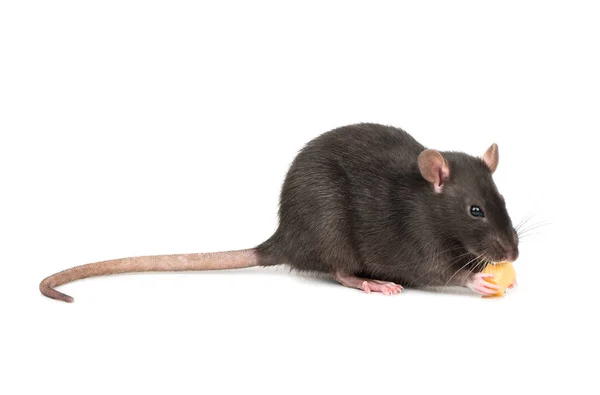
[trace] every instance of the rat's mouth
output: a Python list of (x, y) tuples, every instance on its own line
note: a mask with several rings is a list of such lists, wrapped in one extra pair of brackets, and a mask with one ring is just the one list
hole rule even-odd
[(508, 262), (513, 263), (518, 255), (514, 253), (510, 250), (503, 248), (503, 246), (496, 246), (492, 245), (485, 249), (478, 250), (474, 248), (467, 248), (467, 251), (470, 253), (474, 260), (474, 262), (482, 262), (488, 265), (500, 265)]
[(503, 259), (493, 260), (489, 260), (486, 262), (490, 265), (494, 265), (494, 266), (507, 264), (508, 263), (512, 263), (516, 260), (507, 258), (501, 258)]
[(503, 253), (485, 256), (484, 256), (488, 263), (488, 264), (495, 265), (500, 265), (513, 262), (517, 259), (515, 255), (511, 255), (511, 253), (504, 253), (503, 251)]
[(503, 264), (507, 262), (511, 262), (510, 260), (498, 257), (496, 254), (491, 253), (488, 251), (478, 251), (470, 248), (466, 250), (470, 253), (471, 257), (470, 258), (475, 265), (484, 267), (488, 265), (492, 265), (494, 266)]

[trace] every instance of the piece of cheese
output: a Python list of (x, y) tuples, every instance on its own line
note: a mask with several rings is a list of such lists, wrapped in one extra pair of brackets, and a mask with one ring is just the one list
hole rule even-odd
[(489, 282), (497, 285), (501, 287), (496, 294), (485, 296), (488, 297), (499, 297), (504, 296), (506, 290), (510, 285), (515, 284), (516, 280), (516, 273), (513, 266), (511, 262), (499, 262), (501, 263), (490, 264), (486, 266), (482, 272), (494, 275), (493, 279), (485, 279)]

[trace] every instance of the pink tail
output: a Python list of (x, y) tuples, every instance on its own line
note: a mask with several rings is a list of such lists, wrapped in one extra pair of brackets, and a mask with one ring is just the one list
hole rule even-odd
[(54, 289), (55, 287), (84, 278), (123, 273), (159, 271), (188, 271), (219, 270), (251, 267), (258, 265), (258, 255), (255, 249), (213, 253), (180, 254), (136, 257), (125, 258), (92, 263), (74, 267), (52, 275), (44, 279), (39, 286), (41, 293), (47, 297), (68, 302), (74, 302), (73, 298)]

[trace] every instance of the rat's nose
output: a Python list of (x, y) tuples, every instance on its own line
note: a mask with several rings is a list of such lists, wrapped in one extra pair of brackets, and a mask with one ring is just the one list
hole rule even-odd
[(504, 245), (505, 256), (505, 260), (511, 262), (516, 261), (519, 255), (519, 253), (518, 244), (514, 243), (509, 243)]
[(503, 237), (498, 238), (499, 243), (503, 252), (503, 260), (511, 262), (515, 261), (519, 255), (518, 242), (518, 238), (516, 233), (512, 228), (511, 231)]
[(518, 247), (515, 246), (515, 247), (507, 251), (506, 258), (505, 260), (511, 262), (512, 262), (516, 261), (519, 255), (519, 252)]
[(504, 256), (506, 261), (512, 262), (516, 261), (519, 256), (519, 238), (516, 231), (512, 228), (511, 228), (507, 238), (502, 244), (504, 248)]

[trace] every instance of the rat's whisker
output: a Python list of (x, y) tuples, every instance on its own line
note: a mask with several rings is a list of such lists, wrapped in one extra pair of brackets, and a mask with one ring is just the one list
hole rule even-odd
[(547, 222), (543, 222), (545, 223), (536, 223), (531, 225), (524, 229), (520, 229), (517, 233), (518, 237), (520, 238), (534, 230), (551, 225), (551, 223)]
[[(463, 249), (462, 245), (457, 247), (451, 248), (436, 253), (434, 256), (427, 258), (428, 261), (435, 261), (441, 256), (449, 252), (451, 252)], [(421, 257), (420, 259), (414, 260), (398, 265), (397, 267), (410, 267), (417, 263), (424, 261)], [(459, 256), (462, 256), (467, 255), (470, 253), (466, 253)]]
[(485, 253), (483, 253), (474, 258), (469, 261), (454, 273), (449, 279), (444, 286), (444, 288), (447, 287), (447, 286), (454, 277), (457, 274), (468, 265), (474, 261), (482, 257)]
[(424, 276), (428, 274), (433, 270), (443, 266), (451, 265), (454, 263), (458, 262), (461, 258), (470, 254), (472, 253), (468, 252), (467, 252), (454, 257), (450, 262), (444, 261), (441, 262), (436, 265), (434, 265), (417, 278), (415, 281), (417, 281), (423, 277)]
[(532, 219), (535, 215), (535, 213), (531, 213), (533, 214), (530, 214), (522, 220), (520, 222), (515, 228), (515, 230), (517, 230), (519, 229)]

